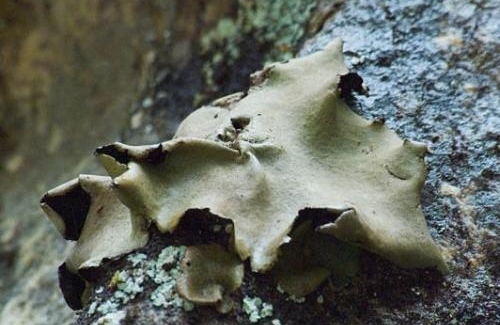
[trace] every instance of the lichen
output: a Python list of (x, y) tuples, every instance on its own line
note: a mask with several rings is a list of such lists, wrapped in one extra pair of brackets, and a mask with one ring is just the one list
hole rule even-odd
[[(113, 179), (108, 196), (114, 195), (126, 207), (133, 233), (141, 233), (141, 228), (151, 220), (161, 232), (174, 232), (181, 219), (190, 210), (200, 219), (207, 215), (195, 211), (205, 211), (231, 222), (228, 250), (236, 253), (242, 261), (249, 259), (252, 271), (267, 272), (276, 267), (276, 274), (284, 290), (299, 297), (313, 291), (331, 273), (340, 280), (353, 274), (356, 269), (357, 249), (361, 248), (378, 254), (403, 268), (436, 267), (445, 273), (446, 266), (440, 251), (429, 235), (420, 206), (419, 197), (425, 176), (424, 156), (427, 149), (424, 144), (401, 139), (380, 121), (366, 121), (350, 110), (343, 98), (349, 95), (349, 89), (364, 90), (359, 77), (349, 74), (343, 62), (341, 40), (335, 40), (322, 51), (306, 57), (272, 65), (252, 76), (253, 84), (247, 95), (238, 94), (221, 99), (194, 112), (183, 121), (172, 140), (149, 146), (131, 146), (119, 143), (101, 147), (96, 150), (97, 157)], [(310, 256), (302, 264), (287, 256), (287, 249), (298, 256)], [(208, 269), (221, 267), (220, 261), (214, 259)], [(295, 272), (301, 274), (298, 281), (289, 275)], [(198, 285), (204, 290), (206, 282), (200, 281)], [(359, 81), (353, 86), (346, 79)], [(329, 253), (320, 253), (325, 245)], [(109, 253), (104, 247), (98, 254)], [(91, 207), (98, 199), (92, 198)], [(145, 263), (138, 258), (136, 264)], [(173, 258), (171, 251), (166, 258)]]
[[(195, 208), (210, 209), (211, 213), (233, 221), (235, 228), (235, 247), (242, 260), (250, 258), (253, 270), (266, 271), (272, 267), (281, 245), (289, 240), (288, 236), (298, 212), (306, 208), (326, 209), (330, 217), (315, 230), (382, 255), (403, 267), (445, 267), (440, 253), (428, 233), (418, 200), (425, 173), (423, 159), (426, 149), (424, 144), (400, 139), (379, 121), (367, 122), (349, 110), (336, 91), (340, 76), (348, 73), (342, 61), (340, 41), (335, 41), (324, 51), (265, 70), (264, 81), (250, 90), (249, 95), (230, 107), (206, 106), (191, 114), (180, 126), (173, 140), (152, 146), (134, 147), (118, 143), (98, 152), (98, 156), (105, 168), (114, 174), (114, 184), (122, 202), (131, 209), (133, 215), (148, 215), (162, 232), (174, 230), (186, 210)], [(164, 159), (156, 161), (150, 157), (158, 155)], [(239, 122), (243, 119), (249, 121), (247, 126)], [(125, 170), (117, 176), (115, 170)], [(155, 154), (161, 148), (162, 155)]]
[[(356, 274), (358, 267), (358, 249), (355, 247), (339, 240), (332, 236), (315, 232), (313, 227), (312, 220), (307, 220), (298, 226), (290, 233), (291, 241), (283, 245), (280, 250), (280, 257), (273, 268), (272, 273), (276, 278), (281, 289), (291, 295), (301, 297), (310, 293), (316, 289), (326, 278), (331, 277), (336, 284), (341, 285), (347, 282)], [(328, 246), (328, 250), (322, 249)], [(290, 272), (291, 268), (295, 272)]]
[[(192, 303), (180, 297), (176, 291), (176, 281), (181, 273), (179, 265), (186, 247), (178, 246), (167, 246), (160, 253), (156, 259), (147, 259), (146, 255), (142, 253), (131, 254), (126, 258), (132, 265), (126, 270), (120, 270), (115, 272), (110, 281), (108, 287), (112, 294), (109, 298), (105, 299), (98, 296), (89, 307), (87, 313), (93, 315), (97, 313), (105, 316), (111, 313), (115, 313), (119, 311), (130, 301), (143, 293), (145, 284), (148, 280), (158, 285), (151, 294), (149, 298), (154, 307), (164, 307), (173, 306), (188, 311), (192, 310), (194, 307)], [(102, 287), (95, 290), (96, 293), (101, 293), (105, 290)]]
[(140, 269), (136, 269), (131, 272), (127, 271), (117, 271), (113, 276), (111, 280), (110, 287), (117, 288), (113, 295), (114, 299), (122, 304), (126, 304), (132, 299), (134, 299), (137, 295), (143, 291), (144, 275), (143, 271)]
[(222, 312), (228, 312), (232, 307), (232, 302), (228, 299), (228, 295), (238, 288), (242, 283), (244, 272), (243, 264), (235, 254), (227, 251), (224, 247), (214, 244), (196, 245), (188, 247), (182, 263), (182, 268), (183, 274), (177, 279), (177, 289), (180, 295), (188, 300), (198, 304), (209, 304), (216, 305), (218, 310)]
[(256, 323), (265, 318), (272, 317), (273, 313), (273, 306), (270, 304), (262, 301), (262, 299), (258, 297), (250, 297), (246, 296), (243, 300), (243, 306), (242, 304), (243, 309), (248, 316), (251, 323)]
[(194, 307), (192, 303), (182, 298), (176, 291), (176, 283), (181, 274), (180, 265), (181, 259), (185, 252), (185, 247), (168, 246), (161, 252), (156, 262), (146, 262), (145, 267), (145, 273), (159, 286), (151, 293), (150, 298), (154, 306), (159, 307), (175, 306), (183, 309), (186, 311), (191, 311)]
[(105, 315), (101, 317), (96, 321), (91, 325), (120, 325), (125, 318), (127, 314), (123, 311), (116, 311), (118, 312), (113, 312)]
[(113, 191), (112, 179), (108, 177), (89, 175), (81, 175), (76, 179), (68, 182), (50, 191), (42, 198), (41, 203), (42, 208), (62, 235), (67, 239), (76, 242), (66, 260), (66, 266), (69, 271), (76, 273), (80, 270), (98, 266), (104, 258), (112, 258), (131, 251), (146, 244), (148, 237), (146, 229), (148, 222), (143, 218), (132, 218), (128, 209), (116, 196)]

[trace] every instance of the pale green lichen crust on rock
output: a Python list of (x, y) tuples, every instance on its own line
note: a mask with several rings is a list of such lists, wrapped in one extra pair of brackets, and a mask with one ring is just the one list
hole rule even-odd
[[(112, 178), (111, 192), (129, 209), (131, 224), (135, 227), (142, 227), (150, 221), (162, 232), (173, 233), (187, 210), (199, 209), (233, 222), (229, 251), (234, 251), (242, 261), (249, 259), (252, 270), (256, 272), (269, 272), (279, 259), (282, 245), (294, 240), (291, 231), (297, 227), (297, 218), (303, 210), (322, 210), (321, 218), (309, 217), (314, 227), (305, 232), (314, 236), (319, 233), (343, 243), (373, 252), (404, 268), (436, 267), (444, 273), (447, 268), (440, 251), (429, 234), (420, 205), (420, 193), (425, 177), (424, 156), (428, 148), (423, 144), (401, 139), (379, 121), (367, 121), (352, 112), (340, 96), (340, 79), (349, 72), (343, 62), (341, 40), (334, 40), (323, 51), (284, 63), (276, 63), (253, 75), (253, 85), (246, 94), (238, 94), (223, 98), (194, 112), (182, 122), (172, 140), (149, 146), (133, 146), (117, 143), (96, 149), (97, 156)], [(324, 260), (315, 270), (314, 286), (303, 284), (304, 289), (295, 289), (294, 294), (305, 294), (313, 290), (334, 267)], [(116, 256), (116, 252), (105, 246), (98, 254)]]

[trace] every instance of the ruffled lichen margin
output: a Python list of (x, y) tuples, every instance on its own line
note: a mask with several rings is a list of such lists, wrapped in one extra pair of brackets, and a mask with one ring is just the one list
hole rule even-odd
[(248, 92), (227, 96), (195, 111), (182, 122), (172, 140), (150, 146), (133, 146), (117, 143), (97, 148), (96, 155), (110, 177), (83, 175), (47, 193), (42, 200), (42, 207), (64, 237), (77, 242), (63, 267), (66, 272), (84, 275), (87, 268), (98, 266), (104, 258), (113, 258), (147, 244), (148, 227), (151, 222), (162, 232), (173, 232), (187, 210), (202, 209), (232, 222), (230, 251), (236, 253), (242, 261), (249, 259), (253, 272), (268, 272), (279, 258), (280, 247), (290, 241), (289, 235), (300, 212), (306, 209), (323, 209), (330, 216), (315, 227), (315, 231), (377, 254), (404, 268), (436, 267), (444, 273), (447, 268), (439, 249), (430, 237), (420, 205), (420, 193), (425, 177), (424, 156), (427, 150), (424, 144), (401, 139), (380, 121), (367, 121), (351, 111), (341, 97), (341, 77), (349, 72), (343, 62), (341, 39), (330, 43), (324, 50), (305, 57), (271, 65), (251, 76), (253, 84)]

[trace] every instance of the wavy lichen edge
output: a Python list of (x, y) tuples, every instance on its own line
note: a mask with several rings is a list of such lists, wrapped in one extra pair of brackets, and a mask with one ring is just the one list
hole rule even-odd
[[(427, 149), (424, 144), (402, 139), (378, 121), (367, 121), (352, 112), (340, 96), (339, 81), (348, 71), (343, 62), (341, 41), (336, 39), (322, 51), (284, 63), (277, 63), (254, 75), (254, 84), (247, 94), (227, 97), (195, 111), (182, 122), (172, 140), (149, 146), (130, 146), (118, 143), (98, 148), (95, 154), (112, 178), (112, 191), (130, 211), (130, 219), (141, 228), (141, 219), (153, 222), (161, 232), (173, 232), (185, 212), (191, 209), (208, 209), (213, 214), (232, 221), (234, 228), (234, 249), (242, 261), (249, 258), (253, 271), (262, 272), (270, 270), (278, 258), (280, 246), (289, 241), (289, 234), (299, 211), (307, 208), (326, 209), (332, 217), (322, 222), (315, 230), (380, 255), (404, 268), (435, 267), (445, 273), (447, 268), (439, 249), (430, 237), (420, 205), (420, 193), (425, 177), (424, 155)], [(55, 221), (60, 231), (62, 223)], [(105, 250), (101, 254), (113, 255)]]

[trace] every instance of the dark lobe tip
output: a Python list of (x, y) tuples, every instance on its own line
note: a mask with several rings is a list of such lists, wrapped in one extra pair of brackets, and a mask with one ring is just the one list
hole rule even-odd
[(62, 292), (65, 300), (69, 307), (74, 310), (78, 310), (83, 308), (82, 298), (85, 288), (85, 282), (80, 276), (69, 271), (65, 262), (59, 266), (58, 271), (59, 285)]

